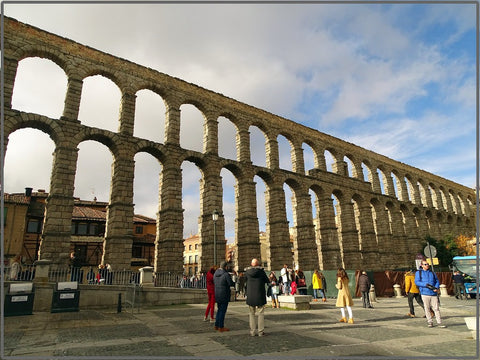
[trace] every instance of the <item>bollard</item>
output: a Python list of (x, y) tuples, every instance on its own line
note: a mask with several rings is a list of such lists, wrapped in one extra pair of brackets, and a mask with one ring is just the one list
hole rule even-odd
[(393, 285), (395, 297), (397, 298), (401, 298), (402, 296), (401, 286), (398, 284), (394, 284), (396, 285)]
[(121, 293), (119, 293), (118, 296), (117, 312), (117, 313), (121, 313), (122, 309), (121, 297)]
[(449, 297), (447, 288), (445, 284), (441, 284), (440, 287), (440, 296), (443, 297)]
[(369, 294), (369, 298), (370, 302), (376, 302), (376, 297), (375, 288), (373, 284), (371, 284)]

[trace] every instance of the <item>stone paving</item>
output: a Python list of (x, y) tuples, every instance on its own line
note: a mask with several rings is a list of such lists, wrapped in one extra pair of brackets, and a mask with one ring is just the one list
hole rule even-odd
[[(222, 333), (215, 331), (212, 323), (202, 321), (206, 304), (177, 305), (157, 307), (142, 307), (139, 312), (125, 309), (119, 314), (116, 309), (96, 310), (82, 309), (78, 312), (54, 313), (39, 312), (32, 315), (4, 317), (4, 339), (3, 359), (37, 358), (50, 359), (57, 357), (78, 358), (93, 357), (97, 358), (168, 359), (206, 358), (213, 359), (256, 358), (269, 359), (296, 358), (323, 359), (380, 357), (388, 359), (413, 358), (465, 358), (478, 359), (478, 342), (465, 325), (464, 316), (476, 316), (478, 303), (474, 300), (463, 301), (450, 297), (441, 299), (441, 312), (447, 328), (427, 328), (425, 317), (409, 318), (404, 315), (408, 312), (407, 298), (379, 298), (372, 309), (359, 308), (360, 301), (356, 299), (357, 306), (353, 306), (354, 324), (338, 323), (340, 313), (334, 304), (336, 299), (331, 299), (326, 303), (312, 303), (311, 310), (265, 309), (266, 337), (250, 337), (248, 330), (248, 310), (243, 300), (230, 303), (225, 322), (230, 331)], [(423, 316), (423, 311), (416, 306), (417, 315)]]

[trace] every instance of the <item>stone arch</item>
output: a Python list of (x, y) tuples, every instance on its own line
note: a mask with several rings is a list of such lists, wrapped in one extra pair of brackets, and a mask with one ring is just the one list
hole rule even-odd
[(148, 88), (139, 89), (135, 94), (135, 103), (134, 126), (134, 130), (133, 135), (136, 137), (158, 142), (159, 143), (164, 143), (165, 131), (165, 119), (166, 107), (165, 100), (156, 92)]
[(250, 150), (251, 162), (255, 165), (267, 167), (268, 157), (266, 145), (268, 140), (266, 133), (262, 129), (256, 125), (250, 125), (249, 129), (250, 137)]
[(293, 171), (292, 153), (294, 150), (294, 146), (288, 135), (289, 134), (279, 133), (277, 136), (278, 149), (279, 157), (279, 168), (286, 170)]
[(304, 163), (305, 173), (309, 175), (309, 171), (314, 169), (317, 168), (316, 164), (318, 164), (317, 156), (313, 146), (308, 143), (306, 141), (302, 143), (302, 147), (304, 156)]
[(38, 57), (43, 59), (47, 59), (52, 61), (65, 71), (65, 73), (69, 73), (68, 69), (70, 64), (70, 62), (67, 58), (62, 52), (50, 47), (33, 45), (27, 44), (29, 45), (20, 46), (16, 45), (15, 51), (12, 53), (12, 57), (16, 59), (18, 63), (25, 58), (34, 57)]
[[(52, 118), (59, 119), (63, 112), (66, 93), (67, 91), (67, 76), (63, 68), (54, 61), (48, 58), (32, 57), (27, 57), (18, 62), (11, 102), (12, 102), (12, 107), (22, 111), (35, 113), (47, 116)], [(56, 76), (47, 78), (45, 74), (51, 75), (53, 70)], [(64, 84), (56, 84), (61, 80)], [(27, 103), (24, 98), (29, 98)], [(48, 103), (48, 107), (44, 106)]]
[[(117, 132), (120, 126), (120, 115), (121, 91), (116, 82), (102, 73), (89, 76), (83, 79), (82, 92), (79, 105), (78, 120), (84, 125), (97, 128), (102, 128), (113, 132)], [(107, 112), (107, 117), (98, 115), (103, 111)], [(105, 97), (105, 93), (108, 93), (109, 97)]]
[(336, 153), (335, 150), (330, 147), (328, 148), (326, 148), (323, 155), (325, 157), (326, 171), (330, 172), (334, 172), (335, 156)]
[[(218, 153), (220, 157), (234, 160), (238, 159), (239, 152), (241, 139), (238, 133), (238, 128), (234, 121), (228, 118), (226, 113), (218, 118)], [(234, 142), (236, 145), (235, 147), (231, 147)]]
[[(204, 123), (206, 120), (205, 113), (200, 110), (195, 104), (189, 103), (183, 103), (180, 107), (180, 146), (185, 149), (199, 152), (203, 152), (204, 144)], [(202, 137), (198, 135), (202, 133)]]
[(343, 160), (346, 165), (345, 169), (346, 173), (345, 175), (348, 177), (354, 177), (356, 173), (357, 175), (357, 170), (355, 166), (354, 162), (351, 155), (345, 155), (343, 159)]
[(423, 179), (417, 179), (417, 184), (420, 196), (421, 202), (421, 203), (423, 206), (427, 206), (428, 202), (427, 199), (428, 193), (427, 195), (427, 190), (425, 186), (424, 181)]

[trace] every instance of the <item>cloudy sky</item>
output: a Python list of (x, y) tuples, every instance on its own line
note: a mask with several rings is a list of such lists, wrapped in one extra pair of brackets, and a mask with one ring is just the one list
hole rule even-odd
[[(102, 51), (179, 78), (305, 125), (397, 160), (473, 188), (476, 184), (476, 57), (476, 9), (474, 4), (405, 3), (401, 4), (317, 4), (161, 4), (2, 4), (5, 15)], [(22, 192), (26, 186), (49, 190), (53, 142), (38, 130), (24, 129), (11, 134), (5, 159), (5, 192)], [(13, 107), (57, 118), (62, 114), (66, 77), (51, 61), (37, 59), (24, 59), (20, 64), (14, 91)], [(79, 198), (109, 201), (111, 155), (105, 147), (90, 141), (80, 144), (75, 193)], [(109, 81), (98, 76), (85, 80), (79, 118), (83, 123), (116, 131), (118, 123), (119, 89)], [(154, 217), (157, 210), (159, 164), (147, 155), (140, 154), (135, 157), (135, 212)], [(143, 119), (135, 128), (135, 135), (162, 142), (164, 109), (162, 100), (146, 91), (137, 96), (137, 117)], [(184, 182), (185, 234), (196, 233), (199, 213), (199, 172), (191, 163), (183, 165)], [(201, 129), (201, 115), (190, 105), (182, 109), (181, 146), (201, 150), (201, 138), (194, 129)], [(234, 222), (233, 175), (224, 169), (222, 173), (224, 189), (224, 209), (227, 237), (232, 238)], [(228, 121), (220, 120), (220, 155), (234, 158), (233, 130)], [(252, 130), (253, 163), (260, 165), (265, 162), (263, 136)], [(260, 228), (264, 230), (263, 182), (256, 177)], [(287, 142), (280, 139), (281, 167), (290, 168)], [(290, 190), (285, 186), (289, 218), (291, 222)], [(311, 168), (313, 163), (306, 148), (306, 167)]]

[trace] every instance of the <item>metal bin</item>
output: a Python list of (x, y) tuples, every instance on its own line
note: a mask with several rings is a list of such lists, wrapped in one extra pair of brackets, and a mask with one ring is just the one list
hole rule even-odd
[(8, 291), (5, 297), (4, 308), (4, 312), (5, 316), (32, 315), (33, 311), (34, 295), (34, 286), (32, 282), (26, 283), (13, 283), (9, 284)]
[(78, 283), (75, 281), (71, 282), (61, 282), (57, 283), (55, 288), (53, 292), (52, 300), (51, 313), (66, 312), (74, 312), (79, 311), (79, 305), (80, 291), (78, 287)]

